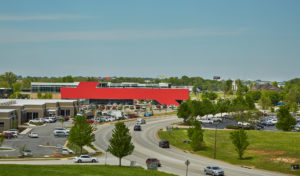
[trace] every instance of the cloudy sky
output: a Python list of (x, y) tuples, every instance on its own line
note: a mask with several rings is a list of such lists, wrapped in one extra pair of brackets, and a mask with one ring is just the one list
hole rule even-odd
[(223, 79), (236, 78), (255, 80), (288, 80), (300, 76), (300, 0), (249, 0), (211, 1), (189, 0), (185, 1), (169, 0), (154, 0), (150, 1), (140, 0), (119, 1), (115, 0), (105, 1), (93, 0), (61, 0), (41, 1), (37, 0), (15, 1), (0, 0), (0, 73), (11, 71), (24, 76), (63, 76), (67, 75), (80, 76), (132, 76), (137, 77), (182, 76), (199, 76), (210, 79), (215, 75), (220, 75)]

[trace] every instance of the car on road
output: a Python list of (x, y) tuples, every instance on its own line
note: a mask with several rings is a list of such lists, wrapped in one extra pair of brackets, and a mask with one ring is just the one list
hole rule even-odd
[(220, 167), (216, 166), (208, 166), (204, 168), (204, 172), (207, 176), (207, 174), (214, 176), (224, 176), (224, 172)]
[(31, 138), (38, 138), (39, 137), (38, 133), (34, 132), (31, 132), (27, 135)]
[(161, 167), (161, 164), (159, 160), (155, 158), (149, 158), (146, 160), (146, 164), (155, 164), (159, 167)]
[(88, 155), (81, 155), (79, 156), (74, 158), (73, 161), (76, 163), (97, 163), (98, 161), (99, 160), (95, 157), (91, 157)]
[(142, 125), (135, 125), (134, 127), (134, 131), (142, 131), (141, 126)]
[(137, 119), (136, 123), (142, 124), (146, 124), (146, 120), (144, 119)]
[(160, 141), (159, 142), (159, 147), (164, 148), (169, 148), (169, 141), (167, 140), (162, 140)]

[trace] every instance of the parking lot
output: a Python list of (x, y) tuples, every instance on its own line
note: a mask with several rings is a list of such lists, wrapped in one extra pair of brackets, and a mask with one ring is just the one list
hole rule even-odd
[[(0, 157), (15, 157), (20, 155), (20, 150), (25, 144), (25, 148), (31, 150), (34, 157), (43, 157), (51, 155), (54, 155), (55, 147), (57, 144), (64, 145), (67, 139), (66, 137), (54, 137), (53, 132), (56, 127), (62, 127), (62, 123), (58, 121), (54, 123), (46, 123), (45, 125), (41, 126), (37, 126), (31, 127), (33, 132), (37, 132), (39, 136), (38, 138), (32, 138), (28, 137), (28, 134), (19, 134), (17, 138), (7, 139), (6, 138), (2, 146), (3, 147), (10, 147), (14, 149), (13, 151), (0, 151)], [(71, 127), (72, 124), (71, 120), (63, 123), (64, 127)]]

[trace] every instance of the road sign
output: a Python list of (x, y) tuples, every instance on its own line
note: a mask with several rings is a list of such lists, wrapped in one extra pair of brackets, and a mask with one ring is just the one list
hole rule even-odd
[(185, 164), (187, 167), (190, 163), (190, 161), (188, 160), (187, 161), (186, 159)]

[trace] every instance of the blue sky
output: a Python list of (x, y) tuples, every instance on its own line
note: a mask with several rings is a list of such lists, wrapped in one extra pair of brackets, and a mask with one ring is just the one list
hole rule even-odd
[(36, 0), (16, 1), (0, 0), (0, 72), (12, 71), (19, 75), (28, 76), (63, 76), (68, 75), (79, 76), (132, 76), (137, 77), (182, 76), (199, 76), (210, 79), (215, 75), (219, 75), (224, 79), (247, 79), (254, 80), (258, 79), (267, 80), (288, 80), (300, 76), (300, 0), (250, 0), (220, 1), (214, 0), (200, 1), (154, 0), (150, 1), (142, 0), (115, 1), (85, 0), (80, 1), (72, 0), (62, 0), (40, 1)]

